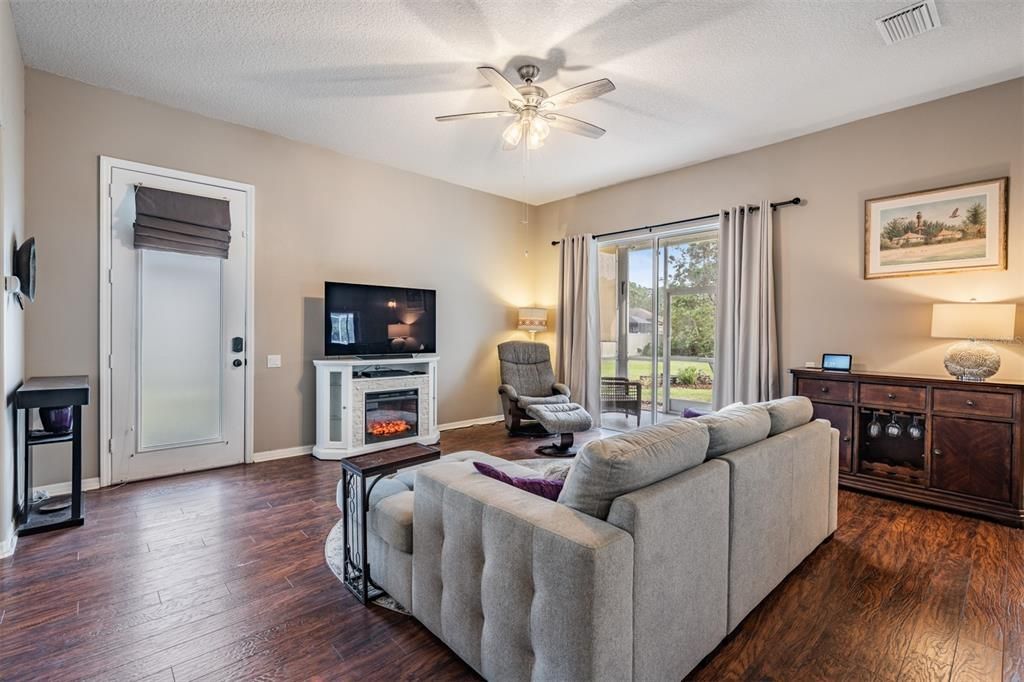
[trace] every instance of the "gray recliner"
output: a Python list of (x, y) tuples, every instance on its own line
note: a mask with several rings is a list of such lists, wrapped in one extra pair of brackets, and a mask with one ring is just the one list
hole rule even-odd
[(523, 420), (534, 420), (526, 411), (529, 406), (559, 404), (569, 404), (571, 392), (567, 386), (556, 381), (550, 358), (550, 350), (546, 344), (526, 341), (509, 341), (498, 345), (501, 384), (498, 389), (501, 398), (506, 427), (514, 435), (542, 435), (548, 432), (533, 421), (532, 428), (523, 425)]

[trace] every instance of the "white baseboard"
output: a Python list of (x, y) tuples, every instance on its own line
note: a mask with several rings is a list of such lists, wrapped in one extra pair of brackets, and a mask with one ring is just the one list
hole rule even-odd
[(274, 450), (253, 453), (253, 463), (256, 463), (281, 459), (312, 454), (314, 445), (304, 445)]
[(0, 542), (0, 558), (4, 558), (14, 554), (18, 538), (18, 536), (12, 532), (10, 538), (4, 542)]
[(443, 431), (468, 427), (470, 426), (490, 424), (504, 420), (503, 415), (497, 415), (458, 421), (439, 425), (439, 430)]
[[(65, 482), (57, 483), (33, 487), (33, 493), (44, 489), (51, 497), (59, 495), (66, 495), (71, 493), (71, 484), (69, 480)], [(82, 491), (88, 491), (95, 490), (100, 488), (100, 478), (89, 478), (82, 481)]]

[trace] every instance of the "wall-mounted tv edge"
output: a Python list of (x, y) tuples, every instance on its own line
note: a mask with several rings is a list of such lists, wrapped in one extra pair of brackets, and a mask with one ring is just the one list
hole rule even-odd
[(353, 356), (370, 358), (410, 356), (419, 353), (436, 353), (436, 290), (348, 283), (324, 282), (324, 355), (328, 357)]

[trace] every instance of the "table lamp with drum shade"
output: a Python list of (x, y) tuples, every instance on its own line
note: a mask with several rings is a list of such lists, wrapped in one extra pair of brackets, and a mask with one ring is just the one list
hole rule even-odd
[(531, 335), (531, 340), (534, 340), (538, 331), (546, 331), (548, 327), (547, 322), (548, 311), (544, 308), (529, 308), (525, 307), (518, 309), (518, 329), (529, 331)]
[(946, 370), (960, 381), (985, 381), (999, 370), (1001, 362), (999, 352), (985, 341), (1012, 341), (1014, 337), (1016, 304), (973, 303), (945, 303), (933, 305), (931, 337), (936, 338), (946, 338), (965, 339), (954, 344), (947, 349), (944, 360)]
[(407, 340), (412, 334), (411, 326), (403, 323), (387, 324), (387, 335), (391, 342), (392, 348), (396, 350), (403, 350)]

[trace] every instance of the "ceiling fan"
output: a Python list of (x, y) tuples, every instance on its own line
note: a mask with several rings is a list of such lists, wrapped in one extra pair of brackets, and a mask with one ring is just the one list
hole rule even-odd
[(494, 68), (483, 66), (477, 68), (480, 74), (508, 100), (509, 110), (478, 112), (441, 116), (434, 118), (439, 122), (473, 119), (498, 118), (515, 118), (502, 133), (504, 150), (514, 150), (524, 138), (528, 149), (536, 149), (542, 146), (552, 127), (595, 139), (601, 137), (606, 131), (600, 127), (555, 111), (582, 101), (600, 96), (614, 90), (614, 84), (606, 78), (589, 82), (549, 96), (544, 89), (533, 84), (541, 70), (534, 64), (524, 64), (516, 70), (525, 83), (516, 87)]

